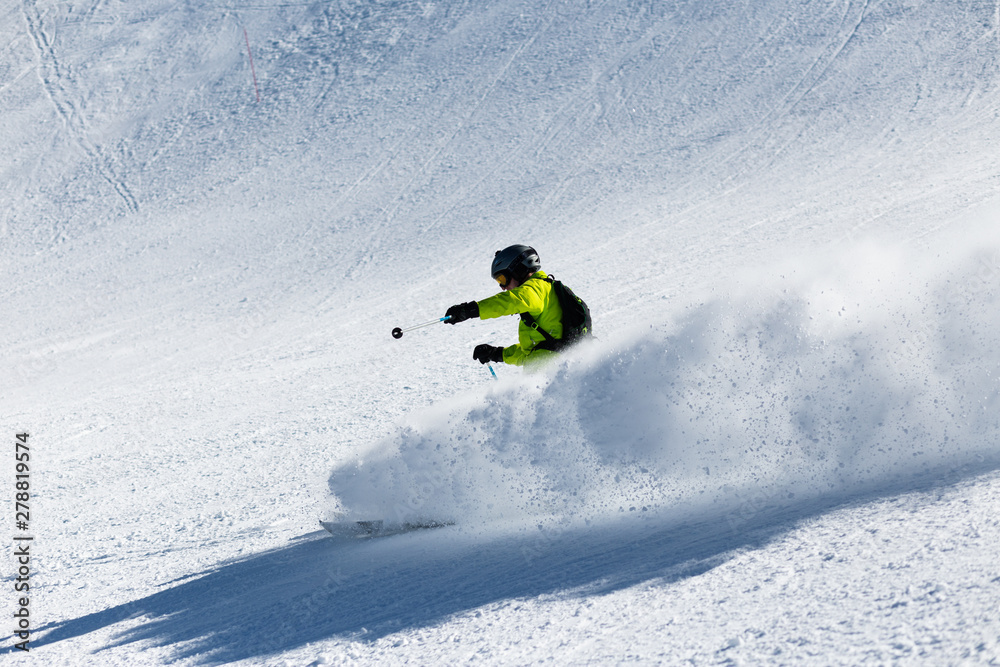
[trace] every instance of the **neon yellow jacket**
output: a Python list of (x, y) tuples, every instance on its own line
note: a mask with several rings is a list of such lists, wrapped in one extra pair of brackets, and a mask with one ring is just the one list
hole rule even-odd
[[(562, 338), (562, 310), (551, 284), (545, 280), (547, 273), (538, 271), (517, 287), (479, 301), (480, 319), (489, 319), (507, 315), (515, 315), (525, 312), (531, 314), (538, 326), (557, 339)], [(550, 350), (534, 349), (536, 345), (544, 341), (544, 336), (520, 321), (518, 329), (518, 343), (504, 348), (503, 359), (505, 363), (519, 366), (527, 364), (532, 365), (549, 357), (553, 354)]]

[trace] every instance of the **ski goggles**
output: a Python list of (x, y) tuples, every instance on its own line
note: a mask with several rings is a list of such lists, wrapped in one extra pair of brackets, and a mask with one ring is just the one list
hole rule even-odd
[(508, 276), (505, 272), (501, 272), (494, 276), (494, 278), (498, 283), (501, 287), (505, 287), (508, 283)]

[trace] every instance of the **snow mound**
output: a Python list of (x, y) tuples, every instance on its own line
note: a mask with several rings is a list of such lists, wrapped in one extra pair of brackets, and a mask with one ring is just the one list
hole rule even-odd
[(996, 289), (1000, 281), (1000, 237), (991, 231), (966, 232), (966, 238), (932, 252), (859, 246), (839, 256), (799, 262), (741, 278), (736, 289), (663, 319), (667, 323), (620, 343), (600, 342), (568, 355), (541, 373), (498, 382), (476, 395), (452, 399), (413, 416), (353, 464), (335, 470), (328, 481), (343, 515), (356, 519), (489, 521), (558, 516), (609, 518), (623, 514), (709, 511), (739, 518), (746, 508), (863, 493), (889, 484), (1000, 460), (1000, 311)]

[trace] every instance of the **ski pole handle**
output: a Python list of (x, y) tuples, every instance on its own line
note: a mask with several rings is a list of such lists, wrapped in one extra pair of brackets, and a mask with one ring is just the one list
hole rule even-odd
[(445, 316), (431, 321), (416, 325), (403, 329), (397, 327), (392, 330), (392, 336), (397, 339), (401, 338), (404, 332), (428, 326), (451, 319), (451, 316)]

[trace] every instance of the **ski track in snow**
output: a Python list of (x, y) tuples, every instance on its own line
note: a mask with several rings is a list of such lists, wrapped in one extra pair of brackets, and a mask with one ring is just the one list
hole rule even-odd
[[(10, 664), (620, 664), (996, 664), (1000, 659), (1000, 575), (996, 562), (1000, 416), (998, 178), (1000, 3), (927, 3), (920, 0), (733, 3), (366, 2), (197, 5), (24, 1), (6, 8), (0, 39), (3, 276), (0, 407), (10, 433), (29, 431), (32, 445), (32, 653), (0, 646)], [(439, 317), (449, 305), (492, 294), (487, 266), (494, 249), (523, 241), (538, 247), (544, 266), (589, 301), (599, 338), (536, 374), (501, 366), (499, 383), (470, 358), (474, 344), (512, 342), (513, 318), (421, 329), (393, 341), (389, 329)], [(333, 517), (455, 520), (448, 528), (375, 540), (332, 540), (316, 522)], [(262, 100), (254, 92), (243, 28), (252, 47)]]
[(138, 211), (138, 202), (124, 181), (118, 177), (107, 163), (102, 151), (90, 138), (92, 133), (80, 103), (69, 90), (76, 87), (70, 75), (61, 62), (53, 46), (51, 37), (45, 30), (42, 14), (33, 0), (23, 0), (22, 12), (32, 40), (36, 47), (41, 63), (39, 74), (47, 94), (73, 141), (97, 168), (102, 178), (108, 182), (124, 203), (128, 211), (133, 213)]

